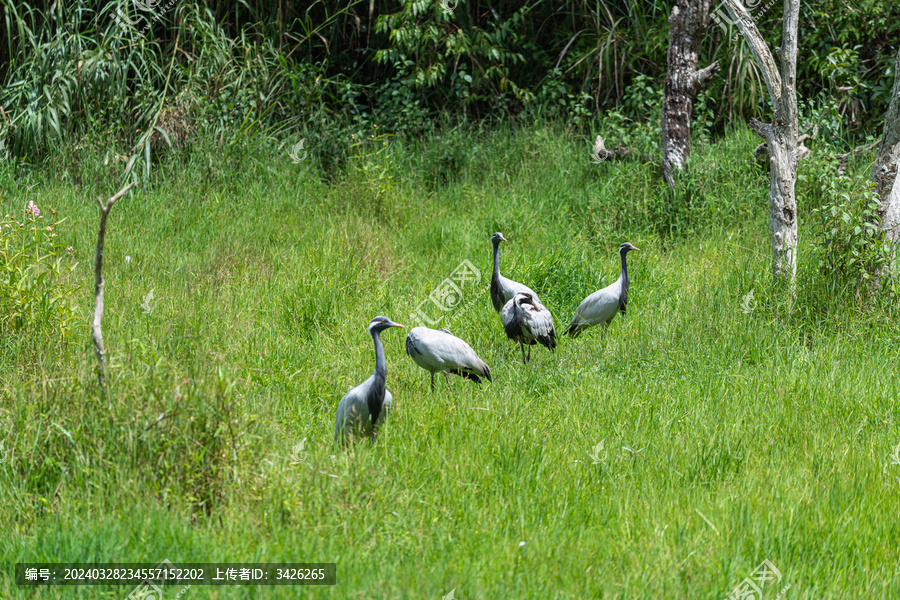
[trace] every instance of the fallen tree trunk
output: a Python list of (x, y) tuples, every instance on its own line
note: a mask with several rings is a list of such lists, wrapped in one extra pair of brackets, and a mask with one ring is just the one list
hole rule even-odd
[(594, 163), (598, 163), (618, 159), (636, 159), (645, 162), (654, 163), (653, 159), (649, 155), (635, 151), (629, 148), (620, 145), (613, 149), (607, 149), (605, 146), (605, 139), (598, 135), (595, 141), (593, 152)]

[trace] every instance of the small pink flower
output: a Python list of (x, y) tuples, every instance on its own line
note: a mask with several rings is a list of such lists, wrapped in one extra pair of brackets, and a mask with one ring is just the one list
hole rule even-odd
[(40, 211), (38, 207), (32, 202), (34, 201), (29, 201), (29, 205), (26, 209), (26, 213), (29, 213), (36, 217), (40, 216)]

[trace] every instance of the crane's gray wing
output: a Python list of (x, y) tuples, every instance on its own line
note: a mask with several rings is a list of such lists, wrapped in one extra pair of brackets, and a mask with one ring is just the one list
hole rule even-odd
[(365, 384), (360, 384), (352, 389), (343, 397), (338, 406), (336, 417), (335, 440), (346, 439), (350, 434), (362, 431), (369, 420), (369, 413), (366, 398)]
[(531, 295), (536, 302), (540, 302), (537, 294), (528, 287), (520, 283), (501, 276), (499, 280), (500, 286), (506, 302), (512, 299), (517, 293), (526, 293)]
[(439, 338), (431, 340), (431, 348), (444, 364), (449, 367), (457, 367), (474, 368), (481, 362), (476, 354), (468, 344), (459, 338), (452, 335), (444, 335)]
[(556, 344), (556, 333), (552, 315), (548, 309), (535, 300), (534, 306), (525, 305), (523, 310), (525, 326), (531, 334), (531, 336), (543, 345), (551, 349), (555, 348)]
[(572, 325), (586, 325), (591, 326), (607, 322), (613, 318), (619, 308), (619, 281), (590, 295), (580, 304), (572, 321)]
[[(485, 376), (490, 380), (490, 371), (486, 364), (464, 340), (452, 335), (445, 335), (439, 340), (435, 340), (445, 365), (462, 376), (462, 372)], [(479, 381), (476, 376), (475, 381)]]
[(516, 306), (514, 300), (510, 299), (504, 306), (500, 313), (500, 319), (506, 334), (511, 339), (518, 340), (521, 333), (522, 320), (521, 313)]
[(385, 393), (384, 402), (376, 423), (374, 424), (377, 426), (381, 426), (386, 420), (388, 416), (389, 410), (392, 405), (392, 401), (393, 397), (391, 393), (385, 388)]
[(509, 299), (504, 305), (500, 312), (500, 316), (501, 324), (505, 327), (514, 319), (515, 315), (515, 309), (514, 305), (513, 300)]
[(437, 336), (442, 337), (450, 337), (445, 334), (425, 327), (416, 327), (411, 330), (407, 336), (406, 345), (407, 354), (411, 357), (416, 364), (432, 373), (439, 371), (443, 369), (443, 365), (441, 361), (434, 351), (433, 347), (433, 341)]

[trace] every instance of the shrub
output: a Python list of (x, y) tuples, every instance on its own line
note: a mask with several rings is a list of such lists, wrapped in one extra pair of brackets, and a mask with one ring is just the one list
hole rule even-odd
[(823, 180), (823, 201), (819, 207), (812, 209), (812, 232), (817, 256), (814, 263), (828, 292), (832, 295), (845, 294), (857, 295), (870, 289), (869, 283), (878, 278), (891, 263), (891, 246), (878, 225), (878, 199), (868, 181), (861, 185), (848, 176), (836, 175)]
[(72, 253), (72, 248), (64, 249), (56, 230), (65, 220), (57, 220), (57, 211), (51, 209), (49, 222), (45, 221), (45, 216), (33, 202), (29, 202), (21, 221), (14, 215), (6, 215), (0, 219), (0, 335), (32, 328), (46, 331), (57, 328), (66, 336), (70, 335), (78, 320), (71, 302), (76, 287), (67, 282), (66, 274), (75, 268), (67, 263)]

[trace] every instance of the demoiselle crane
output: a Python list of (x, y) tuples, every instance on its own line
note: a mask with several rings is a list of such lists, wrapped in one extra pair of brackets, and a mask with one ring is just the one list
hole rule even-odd
[(482, 376), (492, 382), (491, 374), (487, 364), (479, 358), (472, 348), (463, 340), (453, 335), (446, 329), (435, 330), (425, 327), (415, 327), (408, 334), (406, 340), (406, 352), (416, 364), (431, 373), (431, 389), (435, 390), (434, 375), (442, 371), (449, 386), (449, 373), (455, 374), (480, 384)]
[(392, 402), (392, 395), (386, 389), (386, 363), (383, 345), (380, 339), (380, 333), (388, 328), (404, 326), (382, 316), (377, 316), (371, 320), (368, 330), (374, 341), (376, 359), (374, 373), (361, 384), (353, 388), (343, 397), (338, 406), (336, 417), (335, 441), (342, 440), (345, 444), (351, 436), (368, 437), (374, 439), (377, 434), (376, 429), (382, 425), (387, 417), (388, 410)]
[(495, 232), (491, 239), (493, 247), (494, 264), (490, 287), (490, 291), (491, 299), (496, 312), (500, 312), (503, 308), (513, 297), (517, 293), (529, 293), (536, 301), (540, 302), (538, 295), (533, 290), (522, 284), (506, 278), (500, 275), (499, 264), (499, 243), (507, 241), (501, 232)]
[[(504, 327), (507, 337), (519, 343), (523, 356), (523, 361), (526, 365), (530, 359), (531, 346), (538, 342), (552, 351), (556, 346), (556, 333), (551, 312), (529, 293), (516, 293), (512, 299), (505, 304), (500, 314), (501, 321)], [(524, 345), (529, 346), (527, 359), (525, 354)]]
[(621, 260), (621, 270), (619, 278), (612, 284), (591, 294), (581, 302), (567, 331), (568, 335), (575, 339), (584, 330), (595, 325), (602, 324), (601, 339), (606, 328), (613, 319), (618, 311), (625, 315), (628, 301), (629, 280), (626, 256), (629, 251), (640, 249), (627, 242), (620, 245), (619, 252)]

